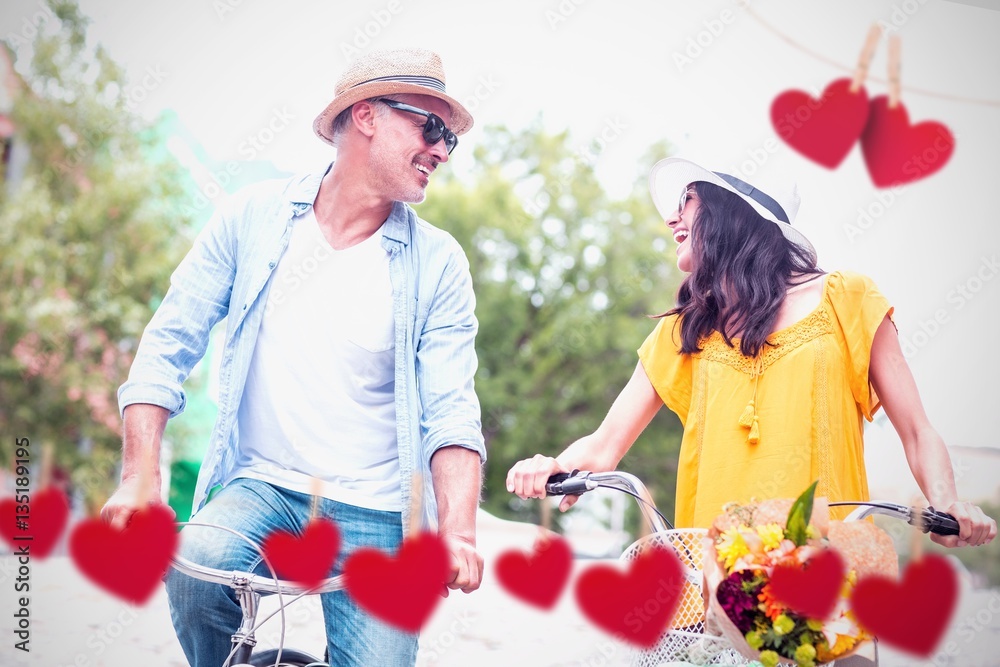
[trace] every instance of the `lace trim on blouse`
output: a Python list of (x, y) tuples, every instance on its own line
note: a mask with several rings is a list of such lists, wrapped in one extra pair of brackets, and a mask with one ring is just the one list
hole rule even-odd
[(771, 335), (768, 340), (772, 345), (765, 345), (757, 359), (745, 356), (739, 350), (738, 339), (733, 339), (736, 347), (729, 347), (720, 333), (716, 331), (702, 341), (702, 351), (695, 355), (705, 360), (723, 363), (751, 377), (757, 376), (793, 350), (823, 335), (833, 331), (831, 316), (825, 307), (821, 306), (808, 316), (796, 323)]
[(752, 446), (757, 446), (761, 438), (761, 426), (757, 407), (757, 392), (761, 376), (768, 368), (790, 352), (815, 339), (833, 331), (831, 317), (822, 303), (817, 309), (800, 321), (771, 335), (770, 344), (765, 346), (756, 358), (744, 356), (737, 347), (728, 346), (721, 334), (717, 331), (703, 341), (702, 350), (699, 354), (702, 360), (712, 361), (725, 364), (750, 377), (753, 383), (753, 391), (746, 407), (737, 422), (742, 427), (748, 429), (747, 442)]

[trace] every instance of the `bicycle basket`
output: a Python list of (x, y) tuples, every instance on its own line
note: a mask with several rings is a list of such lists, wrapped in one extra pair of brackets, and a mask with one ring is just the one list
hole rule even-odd
[(631, 662), (632, 667), (652, 667), (671, 662), (678, 662), (699, 665), (746, 665), (753, 664), (736, 651), (725, 638), (705, 634), (705, 604), (702, 595), (702, 563), (704, 550), (703, 541), (707, 534), (706, 529), (675, 529), (649, 535), (638, 540), (628, 547), (622, 555), (620, 560), (629, 561), (636, 559), (647, 549), (659, 547), (671, 548), (678, 557), (684, 569), (686, 579), (681, 599), (676, 614), (657, 645), (653, 649), (632, 651)]

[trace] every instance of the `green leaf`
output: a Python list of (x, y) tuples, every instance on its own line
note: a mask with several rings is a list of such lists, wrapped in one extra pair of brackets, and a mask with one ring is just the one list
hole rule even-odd
[(811, 518), (815, 491), (818, 484), (818, 480), (812, 483), (809, 488), (798, 497), (792, 505), (786, 523), (785, 536), (797, 546), (803, 546), (806, 542), (807, 527)]

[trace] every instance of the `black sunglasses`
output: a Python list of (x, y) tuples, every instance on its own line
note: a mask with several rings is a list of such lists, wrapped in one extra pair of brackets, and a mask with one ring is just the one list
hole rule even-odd
[(427, 119), (422, 130), (423, 139), (431, 147), (443, 139), (449, 155), (457, 145), (458, 139), (454, 132), (447, 128), (443, 120), (435, 114), (413, 106), (390, 99), (377, 99), (381, 102), (394, 109), (416, 114), (426, 117)]

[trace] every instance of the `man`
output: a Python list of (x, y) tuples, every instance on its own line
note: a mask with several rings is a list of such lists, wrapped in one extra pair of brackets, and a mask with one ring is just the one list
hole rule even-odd
[[(475, 523), (485, 451), (473, 379), (476, 368), (474, 298), (466, 256), (451, 236), (421, 220), (404, 202), (421, 202), (430, 177), (473, 123), (470, 114), (445, 92), (443, 67), (436, 53), (411, 49), (375, 52), (355, 62), (337, 84), (334, 99), (313, 123), (316, 135), (337, 148), (337, 159), (326, 171), (246, 188), (213, 217), (173, 276), (170, 289), (145, 332), (127, 382), (118, 391), (125, 426), (122, 484), (101, 512), (107, 522), (121, 526), (144, 501), (148, 479), (159, 497), (158, 450), (166, 421), (184, 409), (183, 381), (207, 348), (210, 329), (225, 316), (227, 329), (221, 364), (218, 416), (193, 500), (198, 522), (227, 525), (259, 543), (276, 528), (299, 534), (310, 516), (313, 490), (318, 487), (318, 513), (337, 522), (342, 542), (335, 574), (352, 551), (366, 545), (394, 551), (411, 525), (435, 523), (451, 554), (451, 588), (470, 592), (480, 585), (483, 561), (476, 549)], [(188, 660), (197, 667), (219, 667), (230, 652), (230, 637), (242, 617), (231, 590), (171, 572), (166, 579), (172, 618)], [(331, 665), (407, 665), (416, 661), (417, 636), (390, 628), (358, 608), (343, 591), (322, 595)], [(225, 531), (189, 527), (180, 553), (194, 562), (218, 568), (266, 572), (256, 550)], [(413, 473), (427, 473), (422, 518), (411, 524)], [(221, 490), (206, 504), (207, 492), (221, 484)]]

